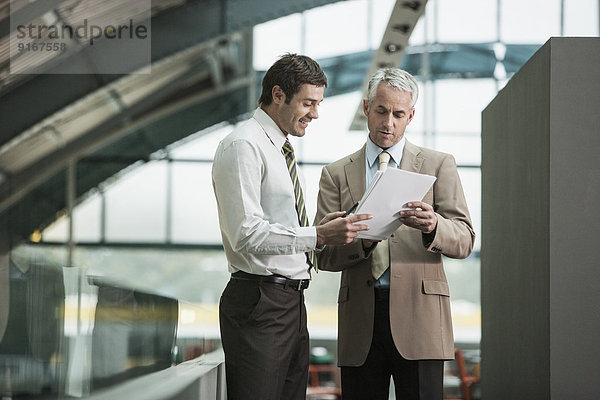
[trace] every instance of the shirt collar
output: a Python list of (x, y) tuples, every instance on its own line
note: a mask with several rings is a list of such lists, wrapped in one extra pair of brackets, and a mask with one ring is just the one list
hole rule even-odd
[(253, 117), (261, 126), (272, 143), (280, 150), (283, 146), (287, 138), (286, 136), (272, 119), (266, 112), (259, 107), (255, 111)]
[[(373, 142), (370, 137), (368, 137), (365, 154), (366, 154), (366, 159), (369, 167), (372, 167), (376, 160), (378, 163), (378, 156), (383, 150)], [(399, 142), (393, 146), (385, 150), (391, 155), (391, 159), (399, 166), (402, 160), (402, 156), (406, 141), (406, 138), (403, 136)]]

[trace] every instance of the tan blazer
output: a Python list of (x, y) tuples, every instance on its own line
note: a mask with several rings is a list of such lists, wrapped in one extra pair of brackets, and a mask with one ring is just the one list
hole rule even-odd
[[(453, 359), (454, 348), (448, 285), (442, 262), (442, 254), (452, 258), (466, 258), (471, 252), (475, 237), (467, 206), (454, 159), (451, 155), (419, 147), (406, 141), (400, 169), (436, 176), (437, 180), (422, 201), (432, 204), (439, 220), (434, 240), (425, 248), (422, 232), (402, 225), (390, 239), (391, 286), (390, 291), (390, 322), (393, 339), (400, 354), (407, 359)], [(359, 366), (364, 363), (370, 347), (373, 331), (374, 306), (373, 279), (371, 272), (371, 252), (364, 253), (360, 239), (344, 246), (327, 246), (319, 255), (319, 269), (331, 271), (342, 271), (338, 302), (338, 362), (340, 366)], [(316, 221), (320, 221), (326, 213), (339, 210), (347, 210), (362, 197), (365, 190), (365, 146), (360, 150), (323, 168), (320, 183)]]

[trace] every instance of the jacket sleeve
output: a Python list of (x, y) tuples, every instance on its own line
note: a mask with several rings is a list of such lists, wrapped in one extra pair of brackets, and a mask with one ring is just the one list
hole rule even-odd
[(438, 220), (435, 236), (430, 243), (425, 243), (428, 251), (442, 254), (448, 257), (461, 259), (468, 257), (473, 248), (475, 235), (455, 160), (453, 156), (447, 154), (442, 161), (436, 175), (437, 179), (434, 185), (434, 195), (433, 204)]
[[(336, 175), (331, 166), (325, 166), (322, 171), (319, 188), (315, 225), (317, 225), (325, 215), (331, 212), (342, 210), (348, 210), (352, 205), (352, 199), (348, 196), (342, 199), (342, 193), (341, 182), (345, 181), (343, 173)], [(352, 243), (341, 246), (336, 246), (326, 245), (318, 254), (319, 269), (331, 271), (340, 271), (353, 266), (362, 261), (370, 256), (372, 249), (364, 250), (361, 239), (355, 239)]]

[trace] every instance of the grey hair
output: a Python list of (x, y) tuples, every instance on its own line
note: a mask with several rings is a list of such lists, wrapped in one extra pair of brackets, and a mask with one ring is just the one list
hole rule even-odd
[(395, 68), (383, 68), (385, 69), (380, 69), (373, 74), (369, 81), (368, 87), (367, 98), (369, 105), (371, 104), (375, 97), (378, 86), (382, 82), (387, 82), (387, 84), (397, 89), (411, 93), (411, 109), (413, 108), (417, 101), (419, 89), (418, 90), (418, 85), (414, 77), (409, 73), (401, 69)]

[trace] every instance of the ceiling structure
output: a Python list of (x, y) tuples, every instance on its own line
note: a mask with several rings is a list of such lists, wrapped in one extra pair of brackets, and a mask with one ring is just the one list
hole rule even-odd
[[(115, 173), (140, 160), (148, 160), (151, 155), (173, 142), (216, 123), (234, 119), (248, 111), (254, 101), (255, 75), (252, 69), (252, 26), (266, 21), (337, 1), (333, 0), (261, 0), (252, 2), (241, 0), (181, 0), (151, 1), (39, 0), (33, 3), (23, 0), (1, 0), (0, 6), (0, 227), (7, 229), (13, 243), (25, 238), (34, 230), (50, 222), (66, 204), (65, 186), (67, 166), (75, 164), (75, 197), (80, 196)], [(65, 24), (75, 26), (110, 21), (117, 25), (131, 20), (134, 26), (146, 23), (144, 16), (151, 19), (151, 67), (142, 63), (127, 65), (132, 74), (102, 74), (109, 66), (129, 62), (128, 51), (121, 41), (100, 40), (92, 46), (86, 40), (70, 37), (78, 41), (72, 50), (63, 52), (29, 52), (25, 57), (11, 49), (19, 32), (14, 26)]]
[[(12, 243), (17, 244), (35, 230), (50, 223), (67, 204), (68, 170), (74, 176), (73, 195), (78, 198), (118, 172), (134, 164), (161, 156), (161, 149), (189, 135), (223, 121), (234, 122), (255, 106), (263, 71), (254, 71), (252, 67), (253, 25), (339, 0), (226, 0), (176, 0), (154, 1), (145, 14), (140, 11), (149, 0), (116, 1), (66, 0), (0, 0), (0, 231), (5, 228)], [(109, 65), (121, 62), (129, 49), (121, 48), (118, 41), (100, 41), (92, 46), (83, 39), (73, 50), (58, 54), (35, 54), (27, 58), (11, 57), (11, 35), (15, 36), (14, 21), (66, 21), (71, 24), (87, 19), (144, 22), (143, 17), (151, 18), (151, 67), (143, 63), (128, 65), (132, 74), (100, 74)], [(408, 15), (412, 25), (405, 27), (406, 22), (388, 24), (388, 28), (401, 33), (404, 41), (390, 46), (390, 38), (384, 34), (383, 47), (396, 58), (386, 61), (400, 66), (419, 76), (426, 64), (430, 79), (465, 77), (493, 77), (499, 61), (508, 74), (515, 71), (537, 50), (538, 45), (517, 45), (504, 47), (501, 58), (496, 44), (438, 44), (407, 48), (408, 37), (426, 2), (398, 0), (397, 5)], [(326, 95), (331, 96), (357, 90), (363, 87), (368, 71), (382, 62), (381, 49), (319, 60), (330, 81)]]

